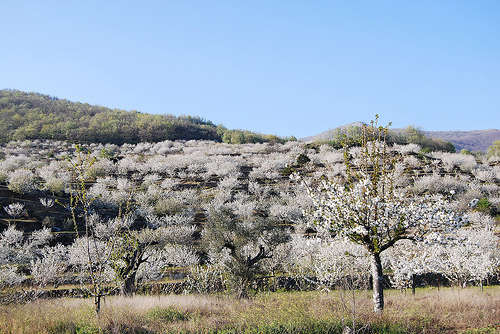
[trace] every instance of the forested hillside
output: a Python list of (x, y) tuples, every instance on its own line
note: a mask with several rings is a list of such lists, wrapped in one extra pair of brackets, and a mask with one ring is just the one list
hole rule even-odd
[(213, 122), (196, 116), (155, 115), (134, 111), (127, 111), (65, 100), (37, 93), (28, 93), (15, 90), (0, 90), (0, 141), (46, 139), (62, 140), (83, 143), (108, 143), (117, 144), (147, 142), (158, 142), (166, 140), (211, 140), (232, 143), (284, 142), (286, 139), (271, 135), (264, 135), (242, 130), (230, 130), (221, 125), (216, 126)]

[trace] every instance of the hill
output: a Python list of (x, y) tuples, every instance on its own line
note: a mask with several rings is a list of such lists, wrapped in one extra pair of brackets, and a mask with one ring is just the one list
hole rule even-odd
[[(412, 144), (417, 144), (423, 149), (429, 151), (434, 151), (455, 152), (456, 149), (453, 143), (437, 138), (431, 138), (420, 129), (410, 126), (404, 129), (389, 129), (385, 137), (386, 142), (390, 144), (397, 144), (401, 145)], [(362, 122), (355, 122), (327, 131), (321, 133), (317, 135), (301, 139), (303, 141), (316, 144), (327, 144), (336, 148), (342, 147), (346, 142), (348, 146), (358, 146), (362, 145)]]
[[(417, 139), (417, 143), (424, 147), (432, 140), (436, 140), (445, 143), (450, 142), (455, 148), (457, 152), (464, 149), (474, 152), (486, 152), (489, 146), (495, 141), (500, 139), (500, 130), (495, 129), (467, 131), (424, 131), (417, 128), (409, 127), (405, 129), (390, 129), (391, 135), (395, 142), (411, 142)], [(341, 134), (354, 135), (363, 123), (361, 122), (356, 122), (338, 127), (312, 136), (299, 139), (305, 142), (326, 142), (338, 140)], [(414, 133), (408, 133), (409, 131)]]
[(288, 140), (272, 135), (264, 135), (242, 130), (230, 130), (221, 125), (216, 125), (212, 122), (196, 116), (153, 115), (136, 111), (128, 111), (103, 107), (86, 103), (74, 102), (38, 93), (28, 93), (16, 90), (0, 90), (0, 142), (7, 142), (13, 140), (23, 140), (48, 139), (84, 143), (108, 143), (117, 144), (147, 142), (159, 142), (167, 140), (205, 140), (222, 141), (230, 143), (243, 143), (282, 142)]
[(500, 130), (496, 129), (490, 129), (486, 130), (462, 131), (424, 131), (428, 136), (432, 138), (439, 138), (446, 141), (453, 143), (457, 150), (466, 149), (474, 152), (475, 151), (485, 152), (491, 144), (495, 141), (500, 140)]
[(329, 141), (334, 139), (339, 131), (344, 131), (350, 128), (358, 128), (365, 124), (364, 122), (356, 122), (352, 123), (337, 127), (320, 133), (316, 135), (305, 137), (300, 139), (300, 141), (306, 142), (325, 141)]

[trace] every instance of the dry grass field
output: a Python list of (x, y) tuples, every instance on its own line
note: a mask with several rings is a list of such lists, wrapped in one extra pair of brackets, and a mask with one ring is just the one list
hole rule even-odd
[(376, 316), (372, 311), (371, 291), (358, 291), (354, 294), (339, 291), (327, 292), (281, 292), (257, 295), (248, 300), (236, 300), (226, 295), (180, 295), (121, 297), (107, 297), (100, 316), (96, 318), (91, 300), (77, 299), (41, 300), (28, 304), (0, 306), (0, 333), (7, 333), (342, 333), (344, 328), (355, 320), (359, 333), (500, 333), (500, 287), (486, 287), (483, 293), (478, 288), (456, 289), (419, 289), (415, 296), (394, 290), (386, 291), (386, 307), (382, 314)]

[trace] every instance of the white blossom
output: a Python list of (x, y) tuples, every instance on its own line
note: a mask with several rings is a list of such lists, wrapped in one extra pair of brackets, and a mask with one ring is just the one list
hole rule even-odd
[(35, 181), (35, 176), (31, 170), (22, 168), (16, 170), (9, 175), (8, 188), (13, 191), (20, 194), (26, 194), (33, 193), (37, 188)]
[(25, 207), (24, 204), (17, 202), (18, 203), (14, 203), (7, 205), (9, 206), (4, 207), (4, 209), (6, 212), (6, 213), (15, 218), (19, 218), (22, 215), (26, 213)]

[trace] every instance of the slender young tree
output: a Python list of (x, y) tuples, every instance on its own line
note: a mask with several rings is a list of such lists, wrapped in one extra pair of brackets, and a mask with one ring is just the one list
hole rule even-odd
[(454, 230), (461, 226), (463, 222), (462, 218), (449, 209), (444, 197), (438, 196), (409, 197), (402, 188), (398, 188), (396, 180), (404, 173), (395, 167), (397, 161), (389, 154), (385, 139), (389, 127), (377, 127), (378, 115), (371, 125), (362, 125), (362, 145), (357, 157), (352, 157), (347, 146), (345, 149), (345, 164), (347, 171), (347, 182), (340, 182), (323, 180), (317, 189), (308, 188), (308, 192), (314, 203), (314, 208), (308, 213), (314, 216), (316, 224), (328, 230), (333, 234), (344, 237), (353, 242), (364, 246), (368, 252), (371, 260), (371, 271), (373, 282), (373, 292), (374, 312), (380, 312), (384, 308), (383, 285), (383, 271), (381, 257), (383, 251), (392, 247), (398, 240), (409, 239), (422, 242), (437, 238)]
[[(82, 287), (93, 297), (96, 315), (100, 312), (102, 298), (109, 293), (109, 286), (117, 281), (112, 269), (112, 266), (121, 231), (130, 227), (133, 222), (131, 215), (120, 213), (116, 218), (106, 220), (92, 210), (95, 199), (89, 194), (86, 184), (88, 176), (87, 171), (92, 167), (96, 160), (89, 155), (81, 153), (77, 145), (77, 157), (71, 164), (69, 170), (72, 176), (69, 208), (71, 212), (77, 235), (77, 238), (70, 250), (70, 263), (80, 274)], [(79, 225), (83, 225), (84, 230), (83, 235), (79, 229)]]

